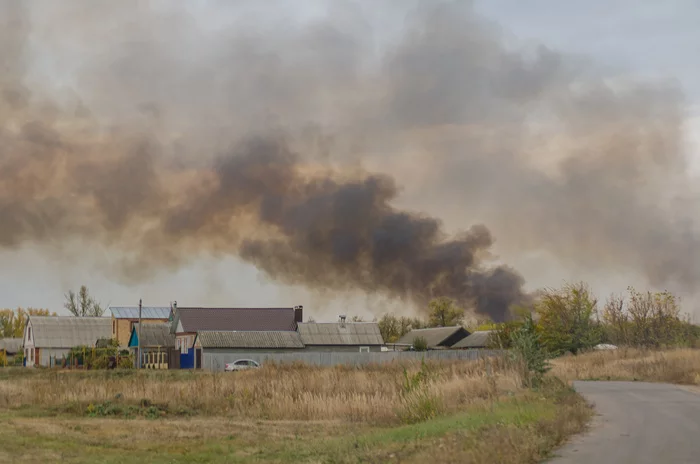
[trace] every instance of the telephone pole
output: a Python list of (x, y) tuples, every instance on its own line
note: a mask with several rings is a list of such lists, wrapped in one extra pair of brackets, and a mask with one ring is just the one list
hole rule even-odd
[(141, 341), (140, 333), (141, 329), (142, 315), (142, 301), (140, 298), (139, 303), (139, 319), (137, 333), (137, 347), (138, 359), (137, 368), (141, 370), (142, 364)]

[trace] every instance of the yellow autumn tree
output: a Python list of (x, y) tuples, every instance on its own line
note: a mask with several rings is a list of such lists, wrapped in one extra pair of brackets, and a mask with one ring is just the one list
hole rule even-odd
[(28, 315), (29, 316), (56, 316), (56, 312), (52, 313), (47, 309), (41, 308), (27, 308), (25, 309), (20, 307), (14, 310), (10, 309), (0, 309), (0, 338), (21, 338), (23, 337)]

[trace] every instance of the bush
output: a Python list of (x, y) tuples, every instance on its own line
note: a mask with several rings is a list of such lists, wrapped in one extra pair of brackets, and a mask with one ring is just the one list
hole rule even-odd
[(123, 369), (133, 369), (134, 365), (133, 360), (129, 357), (120, 357), (118, 363), (118, 368)]
[(428, 347), (427, 340), (423, 337), (416, 337), (413, 342), (413, 346), (416, 351), (427, 351)]
[(547, 352), (542, 344), (540, 340), (540, 335), (531, 316), (528, 316), (522, 326), (511, 334), (512, 354), (522, 367), (522, 376), (524, 386), (529, 388), (538, 387), (541, 383), (544, 376), (550, 369)]

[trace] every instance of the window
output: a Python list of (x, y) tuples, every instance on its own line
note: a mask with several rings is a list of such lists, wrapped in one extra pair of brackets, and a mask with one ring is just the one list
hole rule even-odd
[(30, 362), (34, 363), (34, 349), (30, 349), (29, 351), (30, 353)]
[(112, 331), (113, 335), (116, 335), (116, 320), (111, 321), (113, 322), (112, 327)]
[(361, 346), (359, 349), (359, 350), (361, 353), (365, 352), (369, 353), (370, 352), (370, 348), (366, 346)]
[(28, 340), (30, 341), (32, 340), (31, 333), (32, 333), (31, 331), (31, 327), (28, 327)]

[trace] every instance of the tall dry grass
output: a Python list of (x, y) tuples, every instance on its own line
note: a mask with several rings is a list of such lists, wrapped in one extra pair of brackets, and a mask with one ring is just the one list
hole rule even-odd
[(644, 350), (628, 348), (622, 348), (618, 350), (591, 352), (575, 356), (563, 357), (552, 361), (553, 368), (552, 373), (564, 380), (634, 380), (694, 385), (700, 385), (700, 350), (692, 349), (652, 350)]
[(157, 405), (168, 411), (184, 410), (194, 413), (246, 419), (299, 420), (342, 420), (387, 423), (418, 420), (459, 409), (471, 403), (497, 398), (521, 390), (522, 381), (518, 368), (506, 359), (492, 358), (470, 362), (410, 363), (358, 368), (266, 365), (260, 369), (237, 373), (112, 371), (96, 372), (43, 371), (28, 375), (23, 373), (0, 379), (0, 408), (39, 408), (78, 412), (94, 410), (94, 406), (104, 403), (130, 405)]

